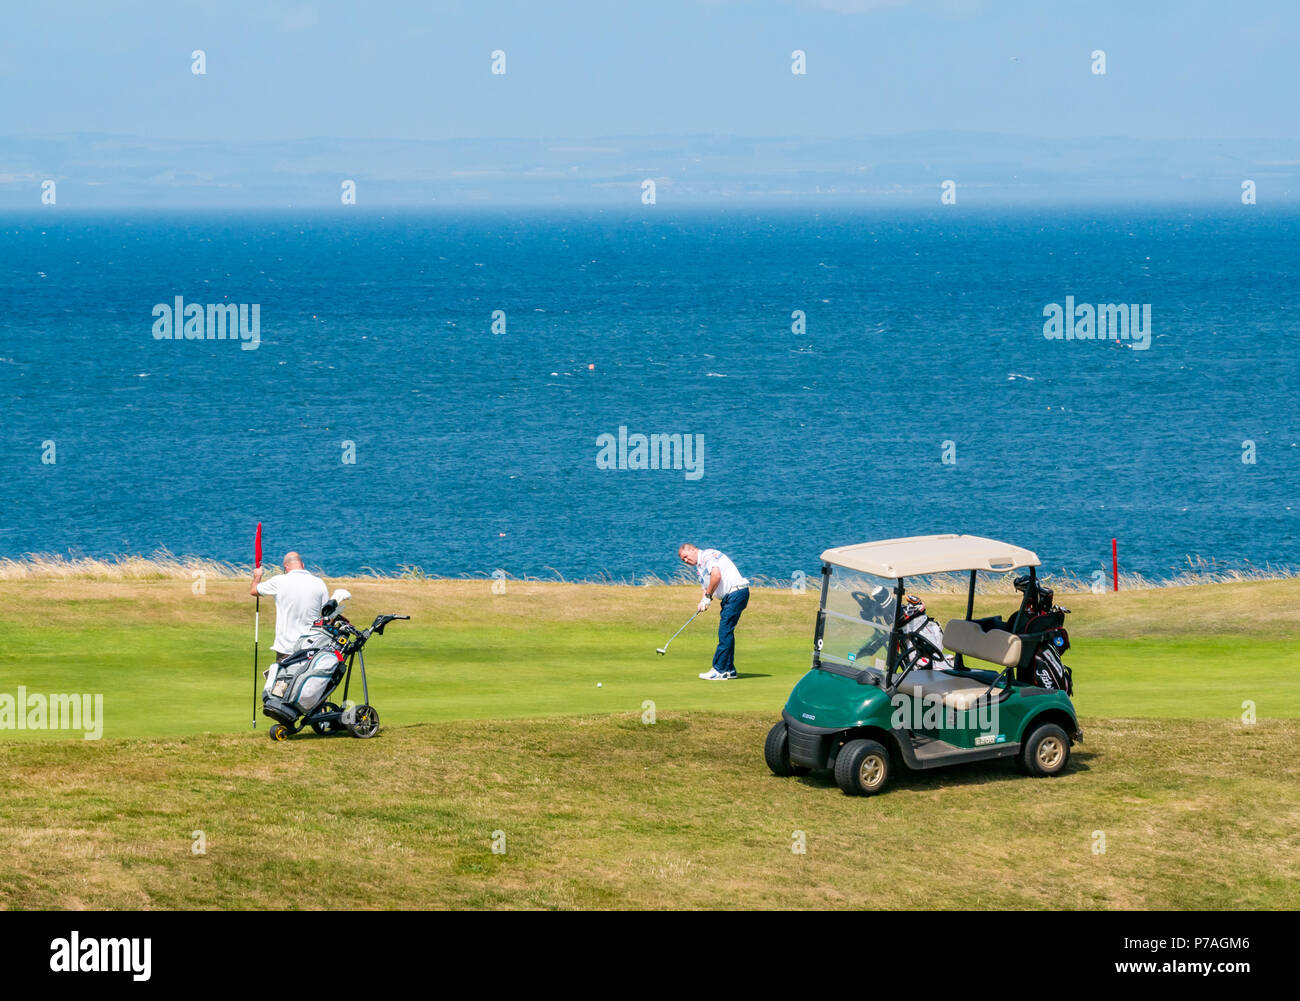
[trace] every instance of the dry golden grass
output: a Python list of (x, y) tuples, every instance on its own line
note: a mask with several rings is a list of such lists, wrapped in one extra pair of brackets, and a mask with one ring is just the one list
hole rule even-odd
[[(120, 741), (90, 749), (64, 744), (0, 747), (0, 904), (12, 908), (756, 908), (1279, 908), (1300, 907), (1300, 773), (1295, 756), (1300, 722), (1271, 720), (1251, 726), (1221, 721), (1084, 720), (1087, 735), (1068, 774), (1053, 780), (1028, 780), (1007, 763), (898, 775), (885, 794), (871, 799), (845, 798), (827, 778), (776, 779), (762, 765), (761, 744), (769, 719), (734, 715), (668, 714), (648, 726), (635, 715), (391, 727), (374, 740), (304, 740), (282, 745), (245, 737)], [(206, 855), (190, 852), (197, 829), (206, 837)], [(791, 852), (796, 830), (805, 835), (807, 854)], [(504, 832), (505, 854), (491, 851), (496, 831)]]
[[(151, 555), (127, 554), (100, 558), (69, 556), (52, 553), (29, 553), (16, 558), (0, 558), (0, 581), (89, 579), (106, 580), (134, 580), (193, 579), (198, 573), (213, 581), (249, 577), (252, 566), (192, 556), (178, 556), (162, 549)], [(1120, 569), (1120, 590), (1133, 591), (1214, 584), (1296, 579), (1300, 574), (1295, 567), (1256, 567), (1249, 563), (1229, 564), (1190, 555), (1158, 579)], [(510, 581), (631, 586), (694, 585), (695, 579), (692, 572), (682, 568), (665, 578), (655, 574), (639, 575), (631, 581), (601, 573), (585, 581), (568, 581), (556, 570), (544, 576), (506, 577)], [(434, 581), (488, 579), (486, 574), (468, 578), (449, 578), (426, 574), (419, 566), (404, 565), (392, 570), (369, 568), (355, 579)], [(1090, 593), (1094, 588), (1090, 576), (1063, 569), (1055, 571), (1045, 567), (1038, 572), (1060, 594)], [(929, 594), (965, 594), (969, 583), (965, 574), (941, 574), (913, 582), (913, 591)], [(981, 575), (976, 588), (979, 594), (1013, 594), (1010, 576)], [(757, 587), (779, 590), (789, 589), (790, 580), (759, 575), (751, 579)], [(266, 564), (268, 574), (279, 572), (274, 559)], [(313, 572), (325, 575), (323, 568), (312, 567)]]
[(198, 572), (214, 579), (247, 576), (252, 571), (230, 563), (194, 557), (178, 557), (166, 551), (159, 551), (151, 556), (123, 555), (101, 558), (78, 557), (47, 553), (29, 553), (17, 558), (0, 558), (0, 580), (61, 580), (81, 578), (104, 580), (144, 580), (190, 578)]

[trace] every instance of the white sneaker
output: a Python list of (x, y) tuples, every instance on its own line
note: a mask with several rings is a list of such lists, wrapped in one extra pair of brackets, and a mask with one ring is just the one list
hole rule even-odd
[(737, 678), (737, 672), (719, 672), (712, 668), (709, 672), (699, 674), (698, 677), (703, 680), (731, 680)]

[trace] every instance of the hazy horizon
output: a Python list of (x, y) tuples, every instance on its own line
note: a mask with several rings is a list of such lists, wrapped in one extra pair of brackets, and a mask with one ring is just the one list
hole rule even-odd
[(251, 0), (237, 0), (215, 11), (199, 3), (100, 5), (65, 1), (9, 11), (0, 49), (0, 208), (40, 205), (45, 182), (53, 181), (59, 207), (339, 206), (342, 181), (355, 181), (357, 206), (639, 204), (644, 180), (656, 181), (656, 205), (803, 202), (938, 205), (940, 183), (954, 181), (957, 205), (1172, 203), (1239, 205), (1242, 182), (1255, 181), (1260, 206), (1300, 200), (1300, 111), (1294, 100), (1300, 7), (1272, 0), (1239, 6), (1159, 0), (1137, 7), (1115, 0), (1079, 7), (979, 0), (667, 0), (652, 10), (581, 0), (558, 9), (520, 2), (400, 2), (377, 9), (349, 3), (297, 3), (269, 10)]
[[(1300, 158), (1290, 156), (1293, 144), (1267, 139), (1237, 141), (1229, 152), (1221, 143), (1191, 140), (1134, 141), (1105, 136), (1066, 140), (959, 132), (939, 134), (926, 132), (887, 137), (803, 140), (792, 137), (682, 136), (528, 139), (364, 140), (328, 137), (260, 142), (162, 141), (145, 137), (85, 134), (37, 139), (0, 138), (0, 208), (301, 207), (568, 206), (653, 208), (663, 212), (686, 204), (859, 204), (876, 207), (939, 206), (942, 182), (955, 183), (956, 207), (1023, 205), (1194, 204), (1241, 208), (1241, 184), (1248, 179), (1256, 184), (1259, 206), (1300, 205)], [(55, 181), (56, 206), (42, 206), (42, 184)], [(655, 205), (642, 206), (642, 184), (655, 181)], [(342, 184), (355, 183), (355, 204), (342, 206)]]

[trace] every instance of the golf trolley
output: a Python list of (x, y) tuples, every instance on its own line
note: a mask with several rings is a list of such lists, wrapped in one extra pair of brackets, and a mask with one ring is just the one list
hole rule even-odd
[[(270, 739), (280, 742), (309, 725), (318, 736), (330, 736), (347, 732), (358, 738), (370, 738), (379, 731), (379, 714), (369, 703), (363, 648), (373, 634), (382, 635), (387, 623), (396, 620), (409, 620), (409, 616), (388, 614), (378, 615), (370, 627), (360, 631), (340, 613), (317, 620), (296, 651), (274, 666), (275, 677), (263, 694), (263, 714), (275, 721), (269, 732)], [(348, 696), (354, 664), (359, 663), (364, 702), (358, 706), (349, 703)], [(327, 700), (341, 682), (343, 686), (342, 707)]]

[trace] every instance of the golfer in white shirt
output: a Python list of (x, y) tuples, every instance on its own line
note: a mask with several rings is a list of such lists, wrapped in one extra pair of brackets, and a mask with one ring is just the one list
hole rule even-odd
[(297, 640), (306, 633), (320, 617), (323, 606), (330, 596), (323, 580), (307, 571), (298, 552), (290, 552), (284, 558), (282, 575), (262, 581), (264, 570), (260, 565), (254, 569), (249, 595), (266, 595), (275, 597), (276, 613), (276, 636), (272, 647), (276, 654), (277, 663), (293, 651)]
[(729, 680), (737, 677), (734, 659), (735, 646), (734, 629), (749, 600), (749, 581), (742, 576), (731, 559), (716, 549), (700, 549), (691, 543), (684, 543), (679, 549), (678, 555), (682, 562), (695, 568), (703, 589), (703, 594), (697, 611), (704, 612), (714, 597), (720, 598), (720, 615), (717, 646), (711, 671), (698, 675), (703, 680)]

